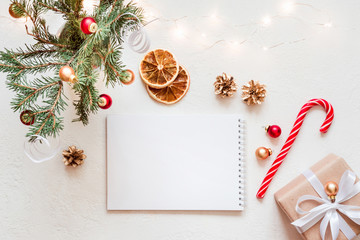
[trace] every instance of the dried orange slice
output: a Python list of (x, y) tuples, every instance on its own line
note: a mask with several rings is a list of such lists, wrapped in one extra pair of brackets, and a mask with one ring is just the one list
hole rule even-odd
[(149, 94), (153, 99), (159, 102), (166, 104), (172, 104), (176, 103), (182, 99), (186, 94), (188, 91), (190, 84), (190, 76), (186, 69), (182, 66), (180, 66), (180, 68), (179, 73), (174, 81), (168, 86), (164, 88), (160, 89), (153, 88), (147, 85), (146, 87)]
[(145, 55), (144, 59), (141, 61), (139, 70), (141, 78), (146, 84), (153, 88), (163, 88), (170, 85), (176, 78), (179, 72), (179, 66), (173, 54), (166, 50), (160, 49), (155, 50), (151, 51)]

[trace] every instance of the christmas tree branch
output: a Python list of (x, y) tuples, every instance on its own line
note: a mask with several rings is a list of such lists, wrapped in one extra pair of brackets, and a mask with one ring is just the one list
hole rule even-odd
[(11, 83), (11, 84), (20, 88), (23, 88), (35, 91), (37, 89), (35, 88), (23, 85), (16, 83)]
[(53, 119), (53, 129), (55, 129), (56, 123), (56, 118), (54, 114), (54, 110), (56, 106), (57, 105), (60, 98), (63, 85), (62, 82), (58, 82), (60, 83), (59, 86), (58, 92), (55, 100), (51, 108), (48, 110), (40, 112), (38, 112), (38, 114), (46, 112), (48, 112), (48, 114), (45, 120), (36, 132), (35, 135), (38, 135), (42, 130), (47, 122), (47, 121), (52, 115)]
[(116, 5), (117, 1), (118, 0), (114, 0), (113, 4), (112, 5), (111, 9), (108, 15), (110, 15), (114, 9)]
[(49, 63), (43, 64), (32, 66), (26, 66), (21, 63), (17, 60), (21, 66), (12, 65), (0, 64), (0, 66), (5, 67), (11, 68), (15, 68), (23, 70), (27, 69), (42, 68), (55, 65), (65, 65), (68, 63), (55, 63), (57, 62), (51, 63), (53, 62)]
[(29, 17), (33, 24), (35, 29), (37, 28), (37, 25), (35, 20), (31, 14), (29, 12), (23, 5), (16, 1), (12, 2), (20, 9), (21, 9), (26, 17)]
[(42, 2), (39, 2), (40, 5), (44, 7), (49, 9), (50, 10), (54, 11), (55, 12), (67, 15), (69, 13), (59, 10), (61, 9), (56, 8), (52, 6), (50, 6)]
[(34, 39), (46, 44), (53, 45), (58, 47), (65, 48), (69, 47), (69, 46), (62, 44), (52, 42), (48, 40), (42, 38), (37, 34), (33, 34), (29, 32), (27, 25), (25, 25), (26, 31), (26, 33), (30, 36), (34, 37)]
[(14, 53), (15, 58), (16, 57), (19, 56), (24, 57), (35, 55), (41, 55), (45, 53), (53, 53), (58, 51), (54, 49), (48, 49), (46, 50), (39, 50), (28, 52), (18, 53)]
[[(36, 40), (35, 44), (14, 50), (6, 50), (0, 53), (0, 72), (8, 73), (7, 80), (7, 87), (16, 93), (11, 104), (12, 109), (19, 112), (26, 111), (30, 112), (30, 130), (27, 136), (38, 135), (45, 137), (50, 135), (55, 136), (63, 129), (63, 121), (60, 115), (67, 105), (65, 101), (63, 81), (58, 77), (58, 72), (61, 66), (67, 65), (73, 68), (78, 81), (71, 86), (78, 98), (73, 103), (78, 117), (73, 121), (80, 121), (85, 125), (89, 123), (90, 114), (96, 113), (99, 108), (98, 104), (99, 94), (98, 90), (95, 86), (99, 77), (98, 71), (93, 66), (104, 66), (105, 80), (106, 85), (114, 85), (120, 83), (123, 78), (127, 77), (121, 62), (121, 55), (124, 30), (132, 30), (139, 26), (142, 20), (142, 10), (133, 4), (124, 4), (124, 0), (101, 0), (93, 15), (98, 26), (98, 30), (90, 35), (86, 35), (80, 28), (80, 22), (87, 15), (83, 6), (83, 0), (11, 0), (13, 11), (19, 16), (28, 17), (33, 26), (25, 25), (26, 33)], [(51, 34), (45, 20), (42, 16), (46, 11), (51, 11), (62, 16), (66, 22), (59, 36)], [(28, 75), (36, 75), (53, 69), (56, 74), (52, 77), (44, 77), (27, 79)]]
[(21, 107), (27, 100), (31, 98), (38, 93), (47, 88), (49, 88), (57, 84), (61, 85), (60, 86), (60, 88), (61, 90), (62, 82), (54, 82), (52, 83), (51, 83), (40, 88), (36, 89), (29, 95), (18, 104), (18, 107)]

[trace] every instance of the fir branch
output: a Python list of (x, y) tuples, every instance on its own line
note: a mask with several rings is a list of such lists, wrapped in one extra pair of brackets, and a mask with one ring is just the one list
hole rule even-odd
[(32, 22), (35, 29), (37, 28), (37, 26), (36, 22), (34, 18), (30, 13), (23, 5), (16, 1), (12, 2), (20, 9), (24, 12), (26, 17), (29, 17)]
[(15, 68), (24, 70), (27, 69), (42, 68), (55, 65), (65, 65), (68, 63), (48, 63), (39, 65), (31, 66), (26, 66), (19, 62), (19, 63), (21, 66), (12, 65), (0, 64), (0, 66), (5, 67), (11, 68)]
[(48, 53), (54, 53), (58, 51), (54, 49), (48, 49), (46, 50), (37, 50), (29, 52), (18, 53), (14, 53), (15, 58), (16, 57), (20, 56), (18, 57), (25, 57), (25, 58), (29, 56), (35, 56), (35, 55), (37, 56), (42, 55)]
[(42, 2), (39, 2), (40, 5), (46, 8), (55, 12), (67, 15), (69, 13), (60, 10), (60, 9), (57, 8), (46, 4)]
[(113, 11), (116, 5), (117, 1), (118, 0), (114, 0), (113, 4), (112, 5), (111, 9), (109, 13), (109, 17), (110, 15)]
[(54, 82), (44, 86), (38, 89), (36, 89), (29, 95), (23, 100), (19, 103), (17, 107), (21, 107), (24, 103), (38, 93), (47, 88), (49, 88), (57, 84), (61, 85), (62, 87), (62, 83), (61, 81), (59, 82)]
[(48, 40), (42, 38), (37, 34), (33, 34), (29, 32), (27, 25), (25, 25), (26, 31), (26, 33), (30, 36), (34, 37), (34, 39), (39, 41), (43, 43), (53, 45), (58, 47), (65, 48), (69, 47), (69, 46), (62, 44), (52, 42)]
[(53, 116), (53, 129), (55, 128), (56, 124), (56, 119), (54, 114), (54, 110), (56, 106), (57, 105), (60, 98), (63, 85), (62, 82), (58, 82), (60, 83), (59, 86), (57, 94), (53, 104), (49, 110), (42, 112), (48, 112), (48, 114), (45, 120), (36, 132), (35, 135), (38, 135), (42, 130), (47, 122), (48, 119), (52, 116)]
[[(63, 83), (58, 76), (51, 78), (47, 77), (26, 79), (28, 74), (37, 74), (51, 70), (56, 70), (56, 76), (61, 65), (68, 65), (73, 67), (79, 80), (73, 86), (73, 90), (79, 98), (73, 102), (78, 118), (73, 121), (81, 121), (84, 125), (88, 124), (90, 115), (97, 112), (99, 93), (95, 86), (98, 78), (98, 71), (93, 69), (93, 66), (104, 66), (106, 84), (114, 85), (121, 82), (122, 78), (126, 77), (121, 60), (122, 40), (125, 30), (132, 30), (137, 28), (142, 21), (142, 10), (131, 3), (125, 5), (123, 0), (101, 0), (99, 5), (95, 10), (94, 16), (99, 27), (96, 33), (86, 36), (79, 28), (80, 23), (85, 14), (83, 7), (82, 0), (11, 0), (14, 5), (14, 11), (21, 16), (25, 16), (29, 18), (33, 26), (30, 30), (25, 24), (26, 33), (35, 39), (37, 43), (14, 50), (6, 50), (0, 53), (0, 72), (8, 73), (7, 80), (7, 87), (16, 93), (11, 103), (12, 109), (16, 111), (29, 110), (35, 119), (34, 124), (30, 126), (30, 130), (27, 136), (37, 134), (45, 137), (50, 135), (55, 136), (63, 129), (63, 121), (60, 115), (66, 106)], [(41, 15), (49, 10), (62, 15), (66, 23), (59, 37), (51, 34), (45, 20)]]
[(28, 89), (34, 91), (36, 91), (36, 88), (31, 87), (23, 85), (16, 83), (10, 83), (13, 84), (15, 86), (20, 87), (18, 88), (23, 88)]

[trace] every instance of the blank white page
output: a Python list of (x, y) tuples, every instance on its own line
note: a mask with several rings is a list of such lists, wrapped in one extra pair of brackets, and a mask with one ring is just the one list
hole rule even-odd
[(108, 115), (107, 121), (107, 210), (243, 210), (242, 160), (241, 156), (242, 148), (242, 122), (239, 116), (234, 115), (168, 116), (160, 115), (155, 116)]

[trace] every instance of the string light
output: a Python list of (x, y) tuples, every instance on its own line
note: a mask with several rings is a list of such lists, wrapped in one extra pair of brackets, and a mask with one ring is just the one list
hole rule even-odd
[[(180, 18), (174, 19), (165, 18), (153, 13), (157, 9), (152, 7), (149, 1), (141, 1), (141, 5), (146, 9), (145, 14), (145, 19), (148, 20), (152, 18), (152, 21), (158, 20), (159, 21), (172, 22), (174, 25), (173, 32), (175, 37), (182, 39), (186, 38), (188, 40), (198, 44), (206, 49), (209, 49), (219, 44), (227, 43), (229, 46), (238, 47), (248, 42), (260, 46), (265, 51), (288, 44), (295, 44), (304, 41), (311, 36), (303, 37), (297, 39), (275, 43), (267, 46), (257, 43), (259, 36), (261, 41), (262, 37), (260, 33), (262, 32), (264, 27), (268, 27), (280, 21), (283, 21), (287, 19), (292, 19), (305, 24), (321, 26), (325, 28), (331, 28), (333, 25), (327, 13), (317, 8), (310, 4), (298, 2), (294, 2), (294, 0), (285, 0), (281, 6), (279, 14), (267, 15), (258, 21), (253, 21), (243, 24), (227, 24), (222, 17), (215, 12), (207, 16), (191, 17), (191, 30), (194, 29), (188, 37), (183, 24), (183, 20), (190, 18), (187, 15)], [(224, 24), (226, 28), (231, 31), (237, 31), (242, 28), (249, 27), (254, 29), (246, 36), (241, 38), (245, 39), (241, 41), (236, 40), (220, 39), (214, 39), (213, 36), (202, 31), (205, 26), (197, 26), (193, 24), (194, 20), (200, 18), (208, 18), (207, 24)], [(328, 19), (323, 23), (312, 23), (305, 19), (292, 15), (298, 7), (305, 7), (317, 12), (318, 16), (326, 17)], [(214, 36), (222, 36), (217, 31)]]
[(329, 28), (333, 27), (332, 26), (332, 24), (333, 23), (329, 22), (324, 24), (323, 23), (324, 27)]
[(211, 19), (214, 21), (217, 21), (218, 19), (217, 13), (216, 15), (215, 13), (211, 15)]
[(293, 12), (295, 8), (295, 4), (292, 2), (287, 2), (282, 5), (282, 10), (284, 14), (289, 14)]
[(267, 16), (265, 16), (262, 20), (263, 25), (265, 26), (269, 26), (270, 25), (272, 21), (271, 17)]
[(184, 38), (185, 36), (185, 32), (183, 27), (179, 26), (177, 26), (174, 31), (176, 37), (177, 36), (179, 38)]

